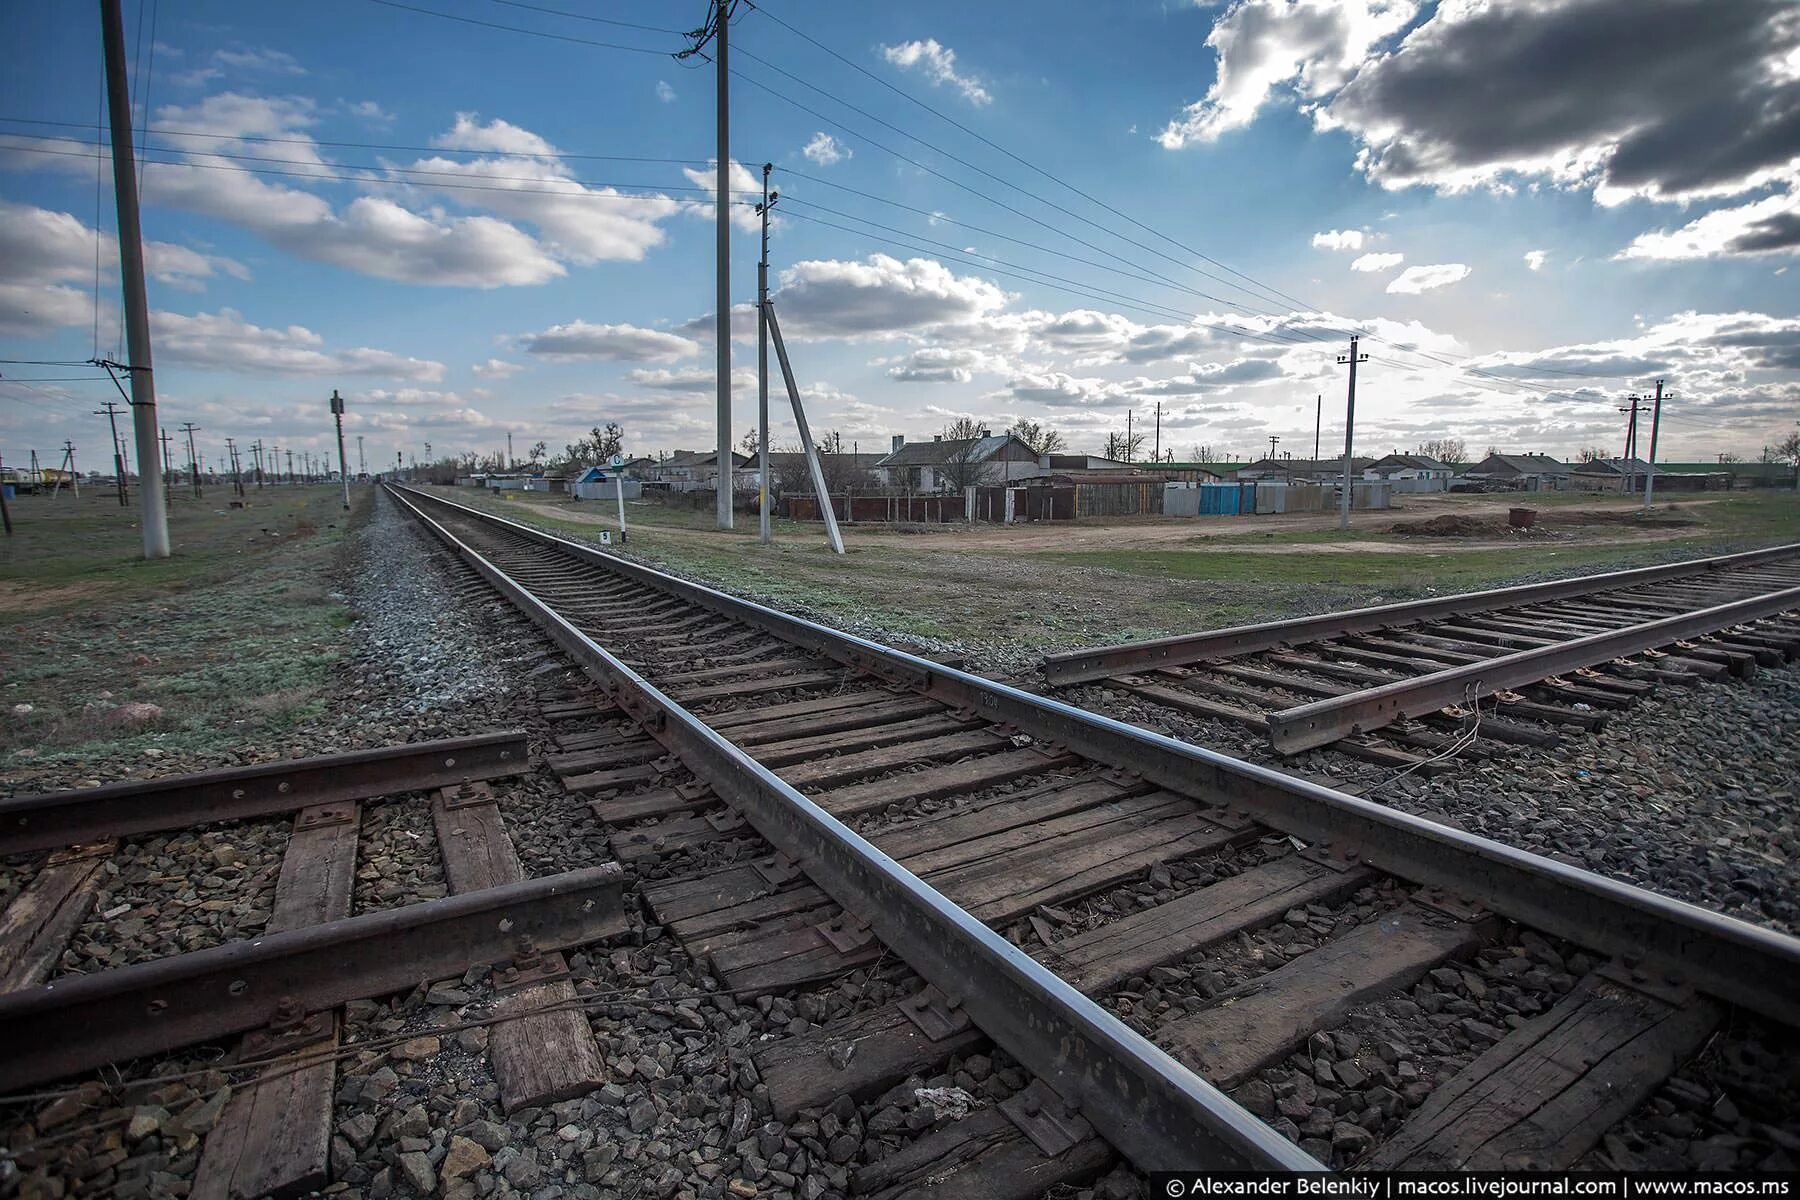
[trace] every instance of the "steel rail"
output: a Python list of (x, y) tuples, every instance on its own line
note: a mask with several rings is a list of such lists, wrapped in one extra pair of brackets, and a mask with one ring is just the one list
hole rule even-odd
[(431, 501), (585, 561), (688, 599), (872, 673), (909, 684), (952, 707), (968, 708), (1094, 760), (1129, 768), (1161, 787), (1250, 816), (1284, 833), (1349, 854), (1402, 878), (1476, 901), (1514, 920), (1608, 954), (1636, 958), (1665, 975), (1684, 979), (1702, 991), (1789, 1025), (1800, 1026), (1800, 940), (1773, 931), (1287, 775), (794, 617), (433, 495)]
[(1800, 608), (1800, 586), (1528, 650), (1524, 650), (1289, 708), (1269, 715), (1268, 726), (1272, 747), (1287, 754), (1328, 744), (1343, 737), (1380, 728), (1404, 717), (1425, 715), (1451, 704), (1470, 702), (1495, 692), (1533, 683), (1561, 673)]
[(1800, 555), (1800, 542), (1746, 552), (1539, 583), (1391, 604), (1088, 649), (1045, 656), (1042, 665), (1046, 681), (1053, 686), (1065, 686), (1151, 669), (1220, 659), (1342, 635), (1373, 633), (1445, 616), (1486, 611), (1707, 574)]
[[(990, 929), (959, 908), (665, 695), (408, 499), (421, 493), (389, 488), (434, 534), (538, 624), (617, 701), (839, 905), (867, 922), (881, 940), (922, 977), (959, 1001), (975, 1025), (1071, 1104), (1107, 1141), (1144, 1170), (1227, 1169), (1322, 1171), (1325, 1167)], [(618, 560), (596, 555), (609, 568)]]
[(213, 822), (277, 815), (320, 804), (348, 801), (515, 775), (528, 768), (528, 745), (524, 731), (509, 731), (349, 752), (0, 800), (0, 855), (51, 848)]
[(303, 1013), (328, 1010), (346, 1002), (410, 989), (424, 981), (459, 976), (474, 965), (512, 959), (523, 935), (541, 951), (575, 947), (627, 930), (620, 897), (626, 876), (616, 862), (428, 901), (52, 982), (0, 995), (0, 1089), (22, 1088), (107, 1064), (210, 1041), (270, 1025), (288, 999)]

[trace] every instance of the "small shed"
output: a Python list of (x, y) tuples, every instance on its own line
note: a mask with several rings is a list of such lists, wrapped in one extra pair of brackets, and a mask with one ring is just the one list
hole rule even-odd
[(569, 495), (578, 500), (593, 499), (613, 499), (619, 494), (618, 490), (622, 485), (624, 498), (631, 501), (642, 497), (643, 481), (629, 478), (620, 478), (619, 474), (606, 467), (590, 466), (566, 477)]

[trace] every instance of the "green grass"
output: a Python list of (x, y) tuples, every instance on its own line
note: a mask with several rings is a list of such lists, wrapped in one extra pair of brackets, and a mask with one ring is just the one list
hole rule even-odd
[[(248, 509), (229, 509), (226, 489), (215, 489), (200, 501), (181, 496), (171, 516), (172, 558), (145, 562), (134, 510), (120, 508), (111, 496), (24, 497), (15, 506), (16, 534), (0, 553), (0, 780), (61, 762), (88, 764), (94, 771), (153, 752), (216, 752), (267, 740), (323, 712), (329, 678), (355, 614), (330, 594), (345, 535), (368, 510), (368, 491), (357, 494), (358, 511), (344, 514), (339, 493), (321, 487), (250, 492)], [(108, 714), (127, 702), (158, 705), (164, 714), (143, 725), (116, 726)]]

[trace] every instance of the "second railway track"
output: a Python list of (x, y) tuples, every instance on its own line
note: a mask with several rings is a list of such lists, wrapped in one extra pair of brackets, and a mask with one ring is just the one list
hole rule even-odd
[[(1570, 1166), (1582, 1161), (1723, 1026), (1800, 1024), (1798, 941), (784, 615), (421, 492), (394, 494), (558, 642), (604, 690), (568, 704), (557, 767), (569, 787), (591, 793), (618, 855), (644, 870), (643, 897), (656, 918), (735, 993), (778, 996), (896, 958), (923, 991), (757, 1049), (755, 1060), (769, 1110), (782, 1117), (828, 1108), (818, 1132), (852, 1121), (887, 1122), (851, 1175), (853, 1191), (1028, 1195), (1097, 1173), (1116, 1150), (1142, 1169), (1218, 1166)], [(912, 1140), (886, 1114), (841, 1107), (946, 1069), (951, 1079), (999, 1100)], [(1353, 1035), (1381, 1007), (1416, 1021), (1421, 1050)], [(991, 1041), (1028, 1073), (993, 1087), (982, 1051)], [(1778, 1097), (1760, 1118), (1777, 1143), (1800, 1125)]]

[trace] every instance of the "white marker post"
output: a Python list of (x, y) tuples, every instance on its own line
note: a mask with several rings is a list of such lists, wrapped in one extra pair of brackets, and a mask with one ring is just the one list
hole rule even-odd
[(623, 498), (623, 478), (622, 469), (625, 459), (622, 453), (615, 453), (610, 460), (610, 466), (614, 469), (614, 474), (621, 545), (625, 542), (626, 519)]

